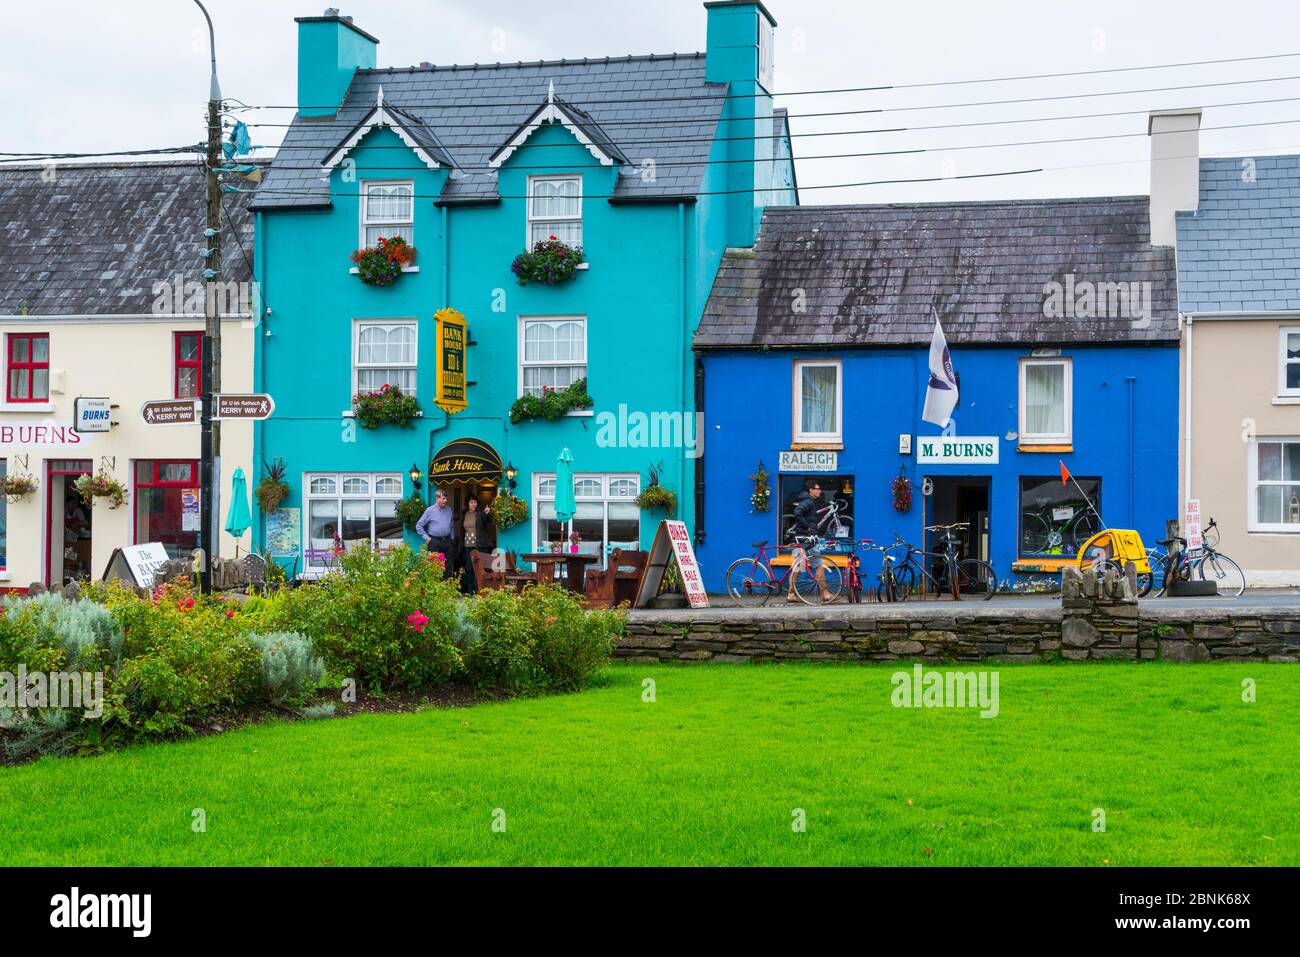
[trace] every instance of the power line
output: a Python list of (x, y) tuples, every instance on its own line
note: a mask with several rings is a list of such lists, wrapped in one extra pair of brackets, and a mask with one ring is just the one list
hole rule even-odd
[[(583, 101), (591, 105), (638, 103), (660, 103), (687, 100), (712, 100), (751, 99), (772, 95), (781, 96), (825, 95), (881, 91), (896, 89), (911, 89), (1097, 75), (1116, 73), (1264, 61), (1300, 56), (1300, 52), (1274, 54), (1148, 65), (1053, 73), (871, 86), (792, 91), (775, 94), (762, 93), (746, 94), (696, 94), (684, 97), (653, 97), (613, 98)], [(594, 59), (463, 65), (442, 69), (386, 68), (390, 74), (395, 70), (405, 73), (507, 68), (530, 66), (575, 67), (610, 62), (610, 58)], [(241, 103), (236, 109), (338, 109), (338, 103), (307, 106), (296, 104), (272, 104), (250, 105)], [(444, 103), (420, 104), (421, 108), (482, 108), (483, 103), (458, 100)], [(494, 103), (486, 105), (528, 107), (537, 105), (537, 100), (519, 103)], [(676, 54), (644, 59), (676, 59)], [(368, 74), (376, 76), (386, 70), (373, 68)], [(698, 59), (698, 55), (684, 55)]]
[(202, 143), (189, 146), (89, 153), (30, 153), (0, 152), (0, 162), (18, 162), (41, 163), (57, 160), (112, 157), (117, 156), (132, 156), (202, 152), (206, 149)]

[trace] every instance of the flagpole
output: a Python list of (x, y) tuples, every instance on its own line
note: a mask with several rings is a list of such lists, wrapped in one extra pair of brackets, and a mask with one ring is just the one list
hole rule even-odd
[(1060, 462), (1061, 467), (1079, 492), (1102, 526), (1102, 530), (1110, 530), (1100, 513), (1086, 493), (1079, 484), (1071, 472), (1065, 467), (1063, 462)]

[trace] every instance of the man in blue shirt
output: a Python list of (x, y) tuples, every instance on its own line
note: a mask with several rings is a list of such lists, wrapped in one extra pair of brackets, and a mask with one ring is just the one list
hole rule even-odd
[(434, 504), (427, 508), (417, 523), (416, 531), (424, 540), (430, 552), (443, 554), (446, 565), (450, 571), (454, 555), (453, 520), (453, 512), (447, 503), (445, 490), (437, 489)]

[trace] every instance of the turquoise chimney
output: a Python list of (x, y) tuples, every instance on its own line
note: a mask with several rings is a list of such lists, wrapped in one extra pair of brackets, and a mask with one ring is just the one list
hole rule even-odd
[(294, 18), (298, 28), (298, 111), (301, 116), (334, 116), (357, 69), (372, 69), (376, 67), (378, 39), (355, 26), (351, 17), (341, 17), (336, 8), (328, 8), (323, 16)]

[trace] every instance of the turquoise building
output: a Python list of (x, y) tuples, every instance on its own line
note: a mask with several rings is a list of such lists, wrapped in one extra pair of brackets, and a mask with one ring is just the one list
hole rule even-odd
[[(607, 546), (648, 547), (664, 511), (638, 509), (636, 499), (654, 477), (678, 498), (677, 517), (695, 524), (697, 366), (689, 347), (724, 251), (752, 246), (765, 207), (798, 203), (787, 120), (771, 103), (774, 18), (754, 0), (706, 2), (707, 52), (507, 64), (378, 68), (377, 39), (336, 13), (298, 19), (298, 111), (251, 208), (256, 218), (255, 268), (266, 307), (255, 364), (256, 388), (275, 397), (276, 411), (256, 432), (255, 461), (282, 460), (291, 494), (255, 525), (260, 542), (297, 574), (319, 574), (336, 533), (344, 542), (415, 540), (395, 516), (397, 502), (417, 491), (429, 502), (433, 484), (446, 488), (458, 509), (471, 493), (485, 502), (507, 489), (528, 503), (528, 520), (499, 534), (499, 545), (521, 552), (544, 548), (562, 535), (554, 519), (555, 461), (564, 447), (572, 452), (581, 550), (603, 556)], [(456, 309), (466, 322), (464, 409), (450, 413), (436, 406), (440, 364), (438, 311)], [(511, 264), (522, 251), (551, 236), (584, 250), (586, 263), (562, 285), (518, 284)], [(388, 384), (416, 397), (421, 413), (407, 425), (360, 429), (352, 397)], [(417, 252), (392, 285), (365, 284), (350, 255), (382, 238), (403, 237)], [(592, 405), (560, 416), (511, 422), (516, 400), (585, 381)]]

